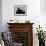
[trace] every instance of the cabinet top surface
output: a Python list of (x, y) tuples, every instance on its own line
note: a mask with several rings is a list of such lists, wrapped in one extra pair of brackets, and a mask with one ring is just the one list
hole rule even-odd
[(21, 25), (25, 24), (29, 24), (33, 25), (35, 23), (6, 23), (9, 25), (19, 24), (19, 25), (23, 24)]

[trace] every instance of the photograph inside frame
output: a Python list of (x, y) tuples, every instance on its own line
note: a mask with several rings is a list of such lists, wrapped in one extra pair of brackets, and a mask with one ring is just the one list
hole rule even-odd
[(14, 15), (16, 16), (20, 15), (19, 16), (21, 15), (26, 16), (27, 14), (27, 5), (15, 5), (14, 8)]

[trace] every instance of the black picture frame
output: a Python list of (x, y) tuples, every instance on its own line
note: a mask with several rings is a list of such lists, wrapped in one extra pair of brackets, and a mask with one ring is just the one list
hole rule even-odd
[(14, 5), (14, 16), (27, 16), (27, 5)]

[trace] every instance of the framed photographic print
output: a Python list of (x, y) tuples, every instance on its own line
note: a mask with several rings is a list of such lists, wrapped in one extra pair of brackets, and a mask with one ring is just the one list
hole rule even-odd
[(26, 16), (27, 14), (27, 5), (14, 5), (14, 16)]

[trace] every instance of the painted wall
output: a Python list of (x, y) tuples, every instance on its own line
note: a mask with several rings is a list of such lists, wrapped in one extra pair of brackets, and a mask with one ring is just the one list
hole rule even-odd
[(2, 31), (2, 0), (0, 0), (0, 31)]
[(40, 23), (43, 28), (44, 31), (46, 31), (46, 20), (45, 22), (46, 18), (46, 0), (40, 0)]
[(46, 0), (40, 0), (40, 6), (41, 12), (45, 14), (46, 12)]
[[(42, 7), (43, 2), (40, 2), (40, 0), (2, 0), (2, 23), (3, 29), (1, 30), (6, 31), (8, 30), (8, 27), (7, 22), (12, 19), (16, 19), (20, 22), (25, 22), (25, 20), (30, 20), (31, 23), (34, 23), (33, 28), (33, 44), (34, 46), (38, 46), (38, 40), (36, 36), (36, 26), (37, 28), (40, 23), (41, 25), (44, 29), (45, 31), (46, 27), (45, 29), (46, 25), (46, 22), (43, 20), (46, 20), (46, 15), (45, 15), (41, 13), (41, 9), (44, 5)], [(27, 16), (14, 16), (14, 5), (27, 5)], [(41, 7), (40, 8), (40, 6), (41, 6)]]

